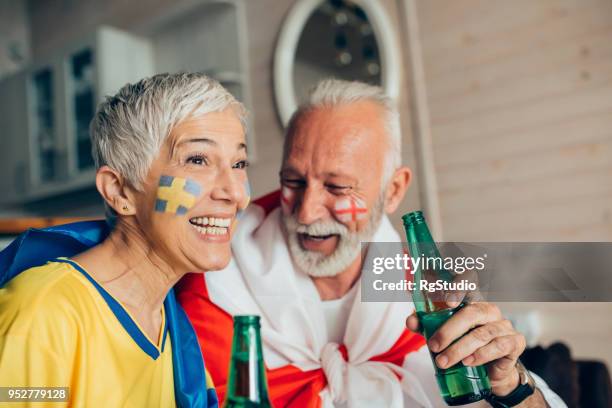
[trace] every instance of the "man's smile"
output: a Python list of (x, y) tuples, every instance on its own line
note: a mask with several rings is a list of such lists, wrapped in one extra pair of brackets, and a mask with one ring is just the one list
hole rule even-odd
[(319, 235), (312, 235), (304, 233), (298, 233), (299, 240), (302, 248), (306, 250), (311, 251), (321, 252), (328, 255), (332, 253), (336, 248), (338, 244), (339, 238), (339, 234)]

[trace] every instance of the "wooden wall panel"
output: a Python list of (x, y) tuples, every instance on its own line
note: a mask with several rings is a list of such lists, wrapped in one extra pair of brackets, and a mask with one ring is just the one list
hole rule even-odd
[(445, 237), (451, 239), (509, 240), (514, 239), (562, 240), (589, 239), (588, 228), (597, 226), (591, 239), (612, 239), (612, 40), (612, 3), (603, 0), (519, 1), (514, 2), (478, 0), (446, 1), (418, 1), (434, 143), (434, 151)]
[[(612, 2), (605, 0), (417, 0), (431, 116), (435, 163), (445, 239), (482, 241), (612, 241)], [(608, 345), (612, 338), (611, 303), (577, 303), (504, 304), (507, 311), (539, 310), (542, 323), (542, 341), (545, 345), (558, 339), (568, 343), (577, 357), (602, 358), (612, 365), (612, 350)]]

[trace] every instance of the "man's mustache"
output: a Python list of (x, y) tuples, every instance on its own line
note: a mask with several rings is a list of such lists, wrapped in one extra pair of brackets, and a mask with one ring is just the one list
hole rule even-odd
[(296, 233), (315, 236), (336, 235), (343, 237), (349, 234), (348, 228), (340, 223), (333, 221), (317, 221), (311, 224), (301, 224), (297, 222), (294, 217), (290, 217), (288, 225), (289, 229)]

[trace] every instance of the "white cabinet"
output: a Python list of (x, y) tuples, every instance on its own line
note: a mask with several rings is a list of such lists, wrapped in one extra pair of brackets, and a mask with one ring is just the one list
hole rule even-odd
[[(135, 29), (137, 34), (108, 27), (101, 27), (91, 34), (56, 52), (52, 58), (38, 62), (23, 72), (0, 82), (0, 167), (0, 203), (23, 203), (40, 199), (94, 185), (95, 174), (89, 135), (89, 125), (98, 104), (107, 96), (115, 94), (123, 85), (157, 73), (187, 71), (203, 72), (215, 78), (247, 106), (251, 107), (248, 83), (248, 68), (245, 7), (243, 0), (212, 0), (181, 3), (169, 8), (165, 14)], [(247, 133), (249, 156), (253, 162), (255, 154), (252, 131)]]
[[(245, 5), (243, 0), (216, 0), (202, 2), (182, 8), (178, 8), (143, 28), (142, 34), (151, 40), (153, 47), (156, 72), (202, 72), (217, 80), (249, 109), (251, 105), (248, 69), (247, 24)], [(252, 163), (256, 157), (254, 138), (251, 125), (246, 139), (249, 147), (249, 158)]]
[[(96, 107), (106, 96), (115, 94), (122, 85), (154, 74), (152, 44), (147, 40), (110, 27), (102, 27), (91, 35), (63, 50), (52, 58), (38, 63), (24, 72), (0, 82), (0, 97), (3, 101), (0, 113), (2, 128), (2, 143), (8, 147), (0, 153), (4, 157), (0, 166), (6, 176), (0, 184), (5, 192), (0, 198), (0, 202), (18, 202), (29, 201), (87, 186), (93, 186), (95, 173), (89, 134), (89, 124), (95, 112)], [(13, 98), (14, 103), (5, 103)]]
[(246, 64), (245, 29), (246, 20), (243, 1), (207, 1), (190, 8), (176, 11), (155, 22), (146, 30), (154, 48), (155, 67), (157, 72), (203, 72), (216, 79), (227, 87), (231, 91), (235, 91), (236, 98), (244, 98)]

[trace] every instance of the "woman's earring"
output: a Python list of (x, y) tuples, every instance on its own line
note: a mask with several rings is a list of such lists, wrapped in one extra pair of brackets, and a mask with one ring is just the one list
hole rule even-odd
[(128, 211), (128, 209), (129, 209), (127, 205), (124, 205), (123, 208), (124, 211)]

